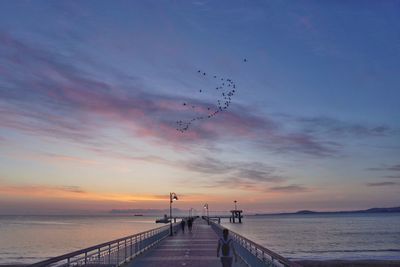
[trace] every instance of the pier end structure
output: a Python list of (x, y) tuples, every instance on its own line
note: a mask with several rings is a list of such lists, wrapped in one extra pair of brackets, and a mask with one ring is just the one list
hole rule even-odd
[(235, 223), (237, 222), (234, 220), (238, 219), (238, 222), (241, 223), (242, 223), (243, 214), (242, 216), (243, 210), (238, 210), (237, 209), (229, 211), (231, 212), (230, 222)]

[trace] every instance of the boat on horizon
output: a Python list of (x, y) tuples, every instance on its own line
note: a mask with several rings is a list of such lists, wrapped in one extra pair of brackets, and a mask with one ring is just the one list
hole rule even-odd
[(160, 219), (158, 219), (154, 222), (159, 223), (169, 223), (172, 221), (168, 218), (167, 214), (164, 214), (164, 217)]

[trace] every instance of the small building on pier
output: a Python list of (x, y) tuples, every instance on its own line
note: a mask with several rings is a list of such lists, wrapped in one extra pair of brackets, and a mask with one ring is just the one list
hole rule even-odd
[(238, 223), (242, 223), (242, 220), (241, 219), (243, 218), (242, 214), (243, 210), (238, 210), (237, 209), (229, 211), (231, 212), (230, 222), (232, 223), (236, 223), (236, 219), (238, 219)]

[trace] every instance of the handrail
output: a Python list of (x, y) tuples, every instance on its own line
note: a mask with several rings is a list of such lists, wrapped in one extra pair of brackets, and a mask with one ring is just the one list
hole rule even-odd
[[(243, 260), (253, 267), (258, 266), (266, 266), (289, 267), (301, 267), (301, 265), (297, 264), (270, 250), (241, 235), (229, 229), (229, 234), (235, 242), (239, 247), (236, 247), (236, 250)], [(210, 223), (213, 229), (218, 235), (222, 235), (223, 227), (211, 220), (210, 219)]]
[[(83, 249), (55, 257), (29, 265), (31, 267), (58, 266), (75, 266), (91, 264), (106, 264), (110, 266), (117, 266), (132, 259), (139, 254), (168, 236), (170, 230), (168, 225), (146, 231), (109, 241)], [(173, 229), (175, 232), (179, 224), (175, 223)]]

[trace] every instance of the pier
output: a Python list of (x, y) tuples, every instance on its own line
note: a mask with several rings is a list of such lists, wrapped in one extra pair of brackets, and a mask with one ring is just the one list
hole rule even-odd
[[(132, 261), (121, 266), (126, 267), (151, 267), (155, 266), (159, 267), (182, 266), (199, 267), (203, 266), (212, 267), (221, 267), (220, 259), (216, 257), (216, 252), (218, 237), (212, 228), (203, 219), (196, 219), (194, 223), (192, 232), (189, 232), (187, 228), (183, 234), (181, 230), (173, 236), (168, 238)], [(244, 267), (249, 266), (239, 259), (237, 263), (234, 263), (233, 267)]]
[[(186, 229), (185, 233), (181, 232), (179, 222), (172, 225), (173, 236), (170, 235), (170, 226), (168, 225), (94, 246), (88, 248), (73, 252), (30, 265), (33, 267), (58, 266), (69, 267), (73, 266), (110, 267), (143, 267), (158, 266), (162, 267), (173, 266), (191, 266), (198, 267), (202, 266), (213, 267), (221, 266), (220, 260), (217, 258), (216, 251), (218, 239), (222, 234), (223, 227), (214, 221), (210, 220), (208, 225), (207, 220), (200, 219), (194, 220), (193, 229), (191, 233)], [(274, 252), (230, 230), (230, 236), (233, 240), (235, 248), (238, 254), (238, 262), (233, 265), (235, 267), (249, 266), (253, 267), (264, 266), (287, 267), (300, 267), (300, 265), (294, 263)]]

